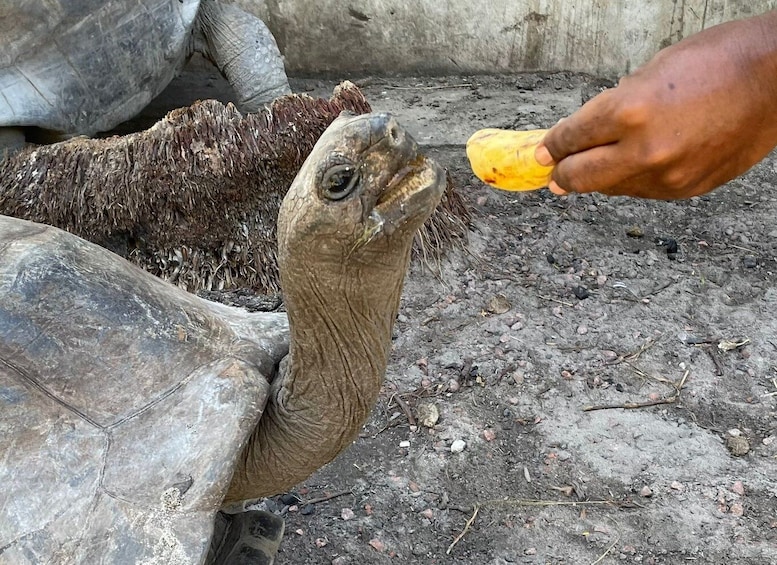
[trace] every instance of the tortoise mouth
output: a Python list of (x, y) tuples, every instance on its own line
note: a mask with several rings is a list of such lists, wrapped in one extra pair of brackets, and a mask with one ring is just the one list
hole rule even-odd
[(417, 155), (414, 159), (396, 173), (389, 182), (378, 198), (375, 207), (382, 215), (387, 216), (391, 213), (392, 209), (396, 209), (400, 211), (413, 212), (405, 209), (409, 203), (417, 206), (422, 205), (424, 200), (434, 201), (432, 207), (436, 205), (442, 192), (443, 180), (443, 175), (440, 165), (423, 155)]
[(444, 171), (437, 163), (423, 155), (419, 155), (397, 172), (378, 198), (375, 206), (364, 223), (362, 232), (356, 241), (351, 251), (355, 251), (381, 236), (389, 236), (401, 229), (404, 233), (412, 235), (432, 213), (440, 201), (446, 184)]
[[(382, 231), (390, 234), (396, 229), (405, 224), (413, 222), (418, 224), (417, 228), (434, 209), (440, 201), (445, 185), (445, 176), (441, 167), (434, 161), (423, 155), (418, 155), (409, 163), (398, 171), (387, 185), (377, 200), (373, 213), (379, 215), (383, 221)], [(412, 220), (421, 218), (418, 222)]]

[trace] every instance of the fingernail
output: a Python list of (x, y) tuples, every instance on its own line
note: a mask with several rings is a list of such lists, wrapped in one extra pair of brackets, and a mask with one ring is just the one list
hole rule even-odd
[(548, 150), (544, 145), (539, 145), (535, 151), (535, 159), (540, 165), (545, 166), (549, 166), (553, 164), (553, 158)]
[(549, 190), (553, 193), (561, 196), (570, 194), (566, 191), (567, 190), (562, 189), (555, 181), (551, 180), (548, 185)]

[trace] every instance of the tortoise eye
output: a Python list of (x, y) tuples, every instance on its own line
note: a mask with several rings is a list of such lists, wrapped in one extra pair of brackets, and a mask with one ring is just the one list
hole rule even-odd
[(336, 201), (347, 197), (354, 189), (358, 181), (358, 171), (355, 166), (342, 164), (331, 167), (324, 175), (322, 181), (322, 187), (323, 195), (330, 200)]

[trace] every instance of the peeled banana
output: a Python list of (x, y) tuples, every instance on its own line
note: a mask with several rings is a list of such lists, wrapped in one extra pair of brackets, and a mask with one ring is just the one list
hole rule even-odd
[(522, 191), (533, 190), (548, 186), (554, 166), (541, 166), (534, 158), (535, 150), (544, 137), (547, 130), (543, 129), (524, 131), (505, 130), (492, 128), (477, 131), (467, 140), (466, 153), (472, 169), (476, 176), (485, 183), (500, 189), (512, 191)]

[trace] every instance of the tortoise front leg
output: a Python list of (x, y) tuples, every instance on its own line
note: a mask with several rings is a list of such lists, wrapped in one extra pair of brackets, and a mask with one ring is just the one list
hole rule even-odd
[(212, 61), (233, 87), (237, 95), (240, 108), (245, 111), (254, 112), (261, 108), (263, 104), (283, 95), (291, 93), (281, 54), (269, 29), (260, 19), (233, 5), (211, 0), (203, 0), (199, 9), (197, 27), (200, 35), (197, 39), (195, 49), (203, 53), (205, 57)]

